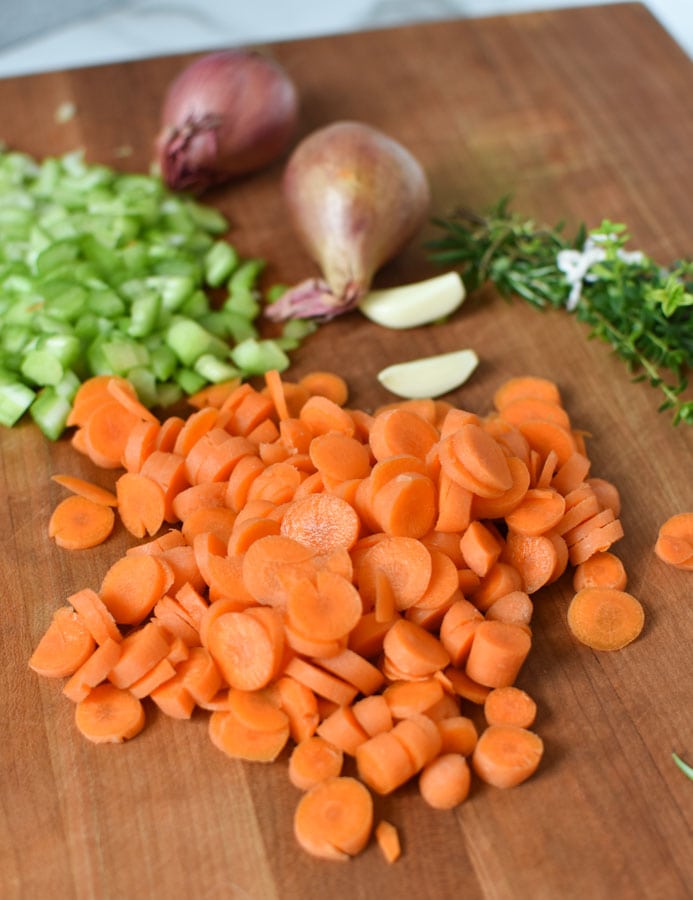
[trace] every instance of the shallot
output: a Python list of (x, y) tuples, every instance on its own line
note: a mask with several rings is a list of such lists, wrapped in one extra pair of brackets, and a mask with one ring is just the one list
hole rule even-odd
[(283, 191), (292, 224), (305, 249), (320, 268), (322, 277), (309, 279), (291, 288), (265, 310), (268, 318), (277, 321), (293, 318), (330, 318), (354, 308), (366, 293), (377, 270), (400, 251), (422, 226), (429, 211), (430, 193), (427, 177), (420, 163), (404, 146), (375, 128), (356, 121), (340, 121), (309, 134), (292, 152), (284, 172)]
[(171, 189), (190, 191), (197, 194), (231, 179), (263, 168), (279, 157), (289, 145), (298, 124), (298, 92), (292, 80), (278, 63), (259, 52), (247, 49), (230, 49), (215, 52), (199, 58), (181, 72), (168, 89), (163, 105), (161, 127), (156, 143), (157, 156), (163, 179)]

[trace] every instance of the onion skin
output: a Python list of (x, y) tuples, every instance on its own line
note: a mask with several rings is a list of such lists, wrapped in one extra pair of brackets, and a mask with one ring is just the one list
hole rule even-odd
[(161, 126), (156, 142), (156, 152), (163, 180), (172, 190), (183, 190), (198, 194), (212, 187), (269, 165), (287, 148), (298, 126), (298, 90), (283, 69), (274, 61), (253, 50), (232, 49), (218, 51), (199, 58), (181, 72), (168, 89), (162, 109)]
[(368, 289), (377, 270), (400, 251), (422, 226), (429, 212), (430, 190), (424, 170), (416, 158), (398, 142), (376, 129), (360, 122), (342, 120), (309, 134), (294, 150), (285, 167), (282, 188), (293, 228), (310, 256), (320, 267), (323, 278), (305, 281), (285, 293), (279, 300), (267, 307), (266, 316), (274, 321), (313, 317), (330, 318), (354, 308)]

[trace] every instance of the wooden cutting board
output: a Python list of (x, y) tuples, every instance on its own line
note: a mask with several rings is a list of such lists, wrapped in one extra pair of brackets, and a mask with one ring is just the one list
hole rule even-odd
[[(674, 749), (693, 762), (692, 576), (664, 566), (652, 553), (658, 527), (667, 516), (693, 507), (693, 428), (673, 428), (650, 387), (631, 382), (622, 364), (566, 313), (541, 314), (487, 294), (471, 298), (447, 325), (393, 334), (353, 314), (324, 327), (295, 354), (293, 376), (315, 368), (334, 368), (349, 378), (353, 403), (371, 408), (392, 398), (376, 382), (376, 371), (389, 362), (470, 345), (482, 360), (472, 380), (451, 398), (466, 408), (485, 413), (493, 390), (506, 377), (530, 372), (557, 380), (575, 426), (587, 430), (594, 473), (616, 482), (622, 494), (625, 537), (617, 547), (648, 614), (643, 636), (621, 653), (597, 654), (571, 640), (564, 616), (572, 592), (569, 574), (536, 597), (534, 648), (519, 681), (535, 695), (546, 752), (539, 774), (518, 789), (503, 791), (475, 784), (468, 801), (452, 813), (425, 808), (414, 784), (376, 803), (376, 812), (398, 825), (404, 857), (389, 867), (373, 845), (349, 864), (320, 863), (299, 851), (292, 835), (292, 814), (299, 793), (288, 784), (285, 756), (269, 767), (232, 762), (210, 744), (203, 713), (188, 722), (170, 721), (150, 708), (145, 732), (124, 746), (92, 746), (77, 734), (60, 683), (36, 678), (26, 662), (54, 610), (74, 589), (98, 585), (105, 570), (133, 541), (121, 530), (99, 549), (73, 554), (58, 550), (47, 537), (47, 519), (61, 492), (48, 476), (69, 471), (112, 485), (114, 474), (96, 471), (63, 440), (50, 445), (30, 423), (0, 433), (0, 543), (2, 547), (1, 722), (0, 892), (4, 898), (231, 898), (241, 900), (405, 897), (442, 898), (685, 898), (693, 887), (693, 786), (671, 762)], [(480, 210), (511, 192), (515, 208), (548, 223), (625, 221), (636, 245), (663, 262), (692, 253), (693, 66), (641, 5), (628, 4), (473, 21), (457, 21), (283, 43), (266, 48), (284, 64), (302, 92), (302, 133), (337, 119), (369, 121), (403, 142), (420, 158), (430, 175), (435, 215), (445, 215), (461, 204)], [(148, 168), (163, 91), (189, 57), (171, 57), (0, 81), (0, 129), (7, 144), (40, 157), (84, 146), (88, 159), (139, 172)], [(271, 279), (292, 282), (315, 272), (287, 225), (278, 188), (281, 164), (209, 197), (232, 221), (231, 239), (242, 253), (265, 256)], [(384, 285), (435, 273), (421, 242), (417, 241), (378, 277)], [(75, 117), (59, 125), (55, 113), (63, 103), (74, 103)]]

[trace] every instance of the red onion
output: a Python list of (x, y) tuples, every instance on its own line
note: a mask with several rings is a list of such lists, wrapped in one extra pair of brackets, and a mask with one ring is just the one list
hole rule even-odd
[(428, 181), (421, 165), (401, 144), (372, 127), (358, 122), (345, 121), (332, 124), (312, 133), (297, 146), (288, 161), (283, 178), (283, 191), (293, 225), (307, 251), (320, 267), (323, 278), (307, 280), (289, 290), (277, 301), (266, 308), (267, 317), (276, 321), (292, 318), (331, 317), (354, 308), (367, 291), (377, 270), (403, 248), (422, 225), (429, 210), (430, 198)]
[(163, 179), (173, 190), (186, 190), (197, 193), (236, 177), (258, 170), (275, 160), (286, 148), (296, 129), (298, 117), (298, 94), (293, 82), (277, 63), (253, 50), (232, 49), (211, 53), (194, 61), (171, 84), (163, 104), (161, 129), (157, 139), (157, 153)]

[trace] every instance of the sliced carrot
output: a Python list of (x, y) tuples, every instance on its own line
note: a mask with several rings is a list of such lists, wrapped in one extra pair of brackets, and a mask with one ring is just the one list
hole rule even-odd
[(75, 723), (81, 734), (94, 743), (119, 743), (132, 738), (140, 732), (145, 724), (145, 712), (141, 701), (128, 691), (120, 689), (109, 683), (103, 683), (93, 688), (85, 698), (75, 705)]
[(388, 703), (383, 694), (373, 694), (356, 701), (352, 707), (354, 715), (357, 721), (369, 737), (391, 730), (394, 723), (392, 714)]
[(379, 821), (375, 828), (374, 832), (377, 843), (384, 858), (387, 863), (391, 864), (400, 858), (402, 852), (400, 839), (398, 829), (390, 822), (384, 819)]
[(278, 673), (283, 647), (283, 631), (279, 634), (269, 621), (269, 617), (278, 615), (271, 609), (265, 608), (266, 620), (262, 620), (248, 611), (224, 613), (209, 623), (207, 633), (207, 647), (228, 684), (244, 690), (254, 690), (267, 686)]
[(617, 518), (621, 514), (621, 501), (619, 492), (615, 485), (606, 479), (595, 477), (590, 477), (586, 479), (586, 483), (596, 495), (600, 508), (611, 508)]
[(403, 473), (385, 483), (373, 496), (372, 501), (373, 514), (380, 530), (391, 536), (415, 538), (421, 538), (433, 528), (438, 514), (437, 489), (430, 477), (417, 473)]
[(513, 624), (529, 626), (533, 613), (533, 602), (526, 592), (519, 590), (514, 590), (494, 601), (485, 611), (486, 620), (496, 620)]
[(272, 762), (277, 758), (286, 745), (289, 737), (288, 719), (284, 726), (275, 730), (259, 730), (248, 727), (229, 709), (212, 712), (209, 719), (209, 734), (213, 744), (223, 752), (232, 757), (255, 762)]
[(370, 472), (370, 455), (368, 447), (352, 436), (339, 432), (327, 432), (313, 437), (308, 450), (311, 461), (317, 470), (325, 477), (338, 482), (349, 480), (355, 478), (365, 478)]
[[(231, 687), (228, 692), (228, 709), (240, 724), (253, 731), (270, 732), (283, 731), (288, 728), (289, 723), (288, 716), (281, 707), (279, 693), (271, 686), (267, 688), (249, 691)], [(213, 691), (210, 696), (214, 695), (217, 691)]]
[(300, 420), (311, 430), (314, 436), (333, 432), (353, 436), (355, 432), (355, 424), (349, 412), (327, 397), (316, 395), (311, 395), (302, 406), (299, 415)]
[(369, 443), (375, 459), (379, 461), (389, 457), (402, 455), (411, 456), (424, 460), (431, 449), (438, 442), (439, 434), (437, 428), (430, 422), (400, 405), (375, 415), (369, 434)]
[[(524, 590), (523, 576), (512, 560), (510, 563), (499, 560), (492, 567), (484, 578), (480, 580), (478, 586), (472, 588), (468, 593), (477, 608), (484, 612), (498, 599), (515, 590)], [(508, 553), (507, 541), (503, 551), (505, 557)]]
[(314, 734), (319, 723), (318, 705), (315, 694), (310, 688), (287, 675), (283, 675), (274, 682), (278, 691), (280, 704), (288, 717), (291, 737), (297, 744)]
[(684, 512), (670, 517), (660, 526), (654, 549), (657, 556), (664, 562), (677, 568), (688, 571), (693, 570), (693, 514)]
[(196, 705), (194, 699), (181, 679), (174, 676), (150, 691), (149, 695), (158, 708), (166, 715), (174, 719), (187, 720), (191, 717)]
[(502, 687), (513, 684), (528, 655), (531, 645), (531, 639), (524, 627), (504, 622), (488, 620), (479, 624), (475, 631), (471, 648), (465, 666), (465, 673), (476, 682), (491, 687)]
[(466, 672), (453, 666), (450, 666), (444, 670), (444, 673), (451, 683), (456, 694), (462, 698), (471, 702), (477, 705), (482, 705), (491, 689), (490, 687), (479, 683), (471, 678)]
[(106, 401), (113, 398), (108, 391), (108, 384), (114, 380), (118, 381), (123, 389), (136, 397), (135, 390), (131, 383), (124, 378), (107, 374), (91, 376), (81, 383), (75, 395), (67, 421), (67, 426), (83, 426), (92, 412)]
[(213, 534), (223, 542), (227, 544), (233, 531), (236, 519), (236, 513), (225, 506), (213, 506), (211, 507), (200, 507), (192, 512), (182, 521), (181, 530), (189, 544), (193, 545), (196, 535), (206, 533)]
[(341, 407), (347, 403), (349, 394), (348, 386), (345, 380), (337, 374), (332, 372), (319, 370), (310, 372), (299, 379), (299, 385), (307, 390), (309, 394), (325, 397)]
[(115, 515), (111, 507), (78, 494), (74, 494), (60, 501), (54, 509), (49, 521), (48, 530), (49, 536), (54, 539), (57, 545), (65, 549), (76, 550), (93, 548), (104, 542), (112, 533), (115, 522)]
[(537, 710), (536, 703), (528, 693), (515, 686), (509, 685), (504, 687), (496, 688), (491, 691), (484, 702), (484, 714), (486, 721), (489, 725), (511, 725), (524, 728), (530, 728), (535, 721)]
[(573, 576), (573, 587), (576, 592), (585, 587), (606, 587), (624, 591), (627, 584), (627, 572), (621, 560), (616, 556), (608, 551), (602, 551), (591, 556), (576, 567)]
[(472, 755), (473, 770), (485, 782), (499, 788), (508, 788), (518, 785), (534, 774), (542, 758), (544, 749), (542, 739), (532, 731), (512, 725), (489, 725), (481, 734)]
[(564, 465), (577, 449), (576, 441), (571, 431), (554, 422), (543, 419), (532, 419), (522, 422), (519, 426), (520, 431), (527, 440), (531, 449), (536, 450), (543, 459), (553, 450), (556, 454), (559, 467)]
[(356, 718), (351, 704), (338, 707), (321, 721), (317, 728), (317, 734), (344, 753), (354, 756), (357, 748), (369, 738), (368, 734)]
[(365, 696), (373, 694), (382, 686), (384, 679), (382, 672), (359, 654), (347, 647), (336, 654), (319, 660), (320, 666), (335, 675), (357, 688), (359, 692)]
[(164, 632), (156, 622), (150, 621), (140, 628), (133, 631), (124, 638), (120, 645), (121, 650), (117, 663), (110, 669), (109, 679), (117, 688), (127, 688), (142, 677), (158, 663), (167, 656), (169, 649), (169, 642)]
[(385, 657), (396, 669), (410, 677), (427, 677), (448, 665), (450, 661), (448, 654), (440, 640), (422, 628), (404, 619), (399, 619), (391, 627), (385, 636), (383, 646)]
[(235, 389), (239, 386), (240, 382), (239, 378), (232, 378), (225, 381), (213, 384), (207, 385), (186, 398), (188, 404), (197, 410), (210, 407), (220, 409), (224, 403)]
[(118, 624), (139, 624), (150, 613), (158, 599), (164, 594), (172, 582), (172, 571), (156, 556), (124, 556), (111, 565), (105, 574), (99, 592), (102, 600), (113, 617)]
[(521, 375), (513, 377), (505, 381), (495, 392), (493, 396), (493, 403), (496, 409), (502, 412), (509, 403), (518, 398), (531, 397), (543, 400), (550, 403), (561, 405), (561, 398), (559, 388), (552, 380), (538, 376)]
[(568, 608), (568, 626), (571, 632), (579, 641), (596, 650), (612, 651), (620, 649), (636, 639), (644, 628), (644, 610), (641, 603), (632, 595), (624, 591), (603, 587), (588, 587), (579, 591), (574, 595)]
[(69, 597), (67, 602), (72, 606), (96, 643), (100, 645), (111, 639), (117, 642), (122, 641), (122, 636), (112, 615), (97, 593), (91, 589), (85, 588), (76, 592)]
[(105, 402), (94, 409), (82, 427), (84, 444), (88, 456), (94, 463), (102, 468), (121, 468), (125, 449), (130, 432), (136, 424), (143, 419), (114, 399)]
[(387, 686), (383, 692), (383, 696), (393, 719), (398, 720), (406, 718), (416, 714), (426, 714), (443, 698), (443, 686), (434, 678), (430, 677), (419, 681), (396, 682)]
[(343, 752), (328, 741), (318, 735), (313, 735), (297, 743), (289, 757), (288, 772), (291, 783), (296, 787), (304, 791), (309, 790), (317, 784), (327, 779), (341, 775), (343, 766)]
[(56, 610), (48, 626), (29, 659), (29, 667), (39, 675), (50, 677), (63, 677), (72, 675), (86, 662), (95, 649), (95, 642), (89, 630), (71, 606), (62, 606)]
[(489, 572), (500, 556), (502, 547), (491, 530), (478, 520), (474, 520), (468, 527), (463, 534), (460, 541), (460, 548), (466, 565), (482, 578)]
[(359, 853), (366, 845), (370, 837), (373, 825), (373, 801), (370, 793), (362, 783), (352, 777), (340, 776), (322, 781), (304, 793), (296, 808), (294, 819), (294, 834), (300, 846), (313, 856), (329, 859), (344, 860)]
[(113, 492), (93, 483), (79, 477), (67, 474), (54, 474), (50, 478), (61, 486), (66, 488), (73, 493), (100, 504), (113, 507), (117, 506), (117, 497)]
[(403, 747), (412, 760), (415, 772), (419, 771), (439, 755), (442, 744), (442, 740), (436, 723), (425, 715), (415, 714), (395, 723), (391, 733)]
[(565, 501), (562, 495), (554, 488), (535, 488), (527, 491), (523, 499), (513, 510), (506, 514), (505, 519), (508, 527), (517, 532), (529, 535), (540, 535), (556, 527), (563, 518), (565, 511)]
[(356, 760), (359, 777), (374, 791), (381, 795), (387, 795), (403, 785), (416, 774), (416, 768), (411, 757), (401, 742), (394, 735), (392, 731), (374, 735), (356, 749)]
[(159, 439), (162, 428), (158, 423), (143, 420), (136, 423), (128, 434), (121, 459), (122, 466), (129, 472), (139, 472), (145, 460), (154, 450), (159, 448)]
[(290, 676), (313, 691), (317, 695), (340, 705), (348, 705), (355, 699), (358, 689), (339, 678), (327, 672), (320, 667), (294, 656), (284, 667), (284, 674)]
[(386, 574), (393, 590), (397, 609), (402, 610), (412, 606), (422, 598), (430, 581), (432, 570), (431, 554), (423, 543), (414, 538), (395, 536), (387, 536), (370, 547), (357, 564), (355, 573), (359, 589), (366, 605), (371, 607), (374, 602), (376, 594), (377, 574), (380, 570)]
[(126, 472), (117, 479), (116, 487), (118, 510), (121, 519), (128, 531), (136, 537), (141, 538), (147, 534), (151, 536), (157, 533), (163, 524), (166, 510), (166, 504), (164, 492), (160, 485), (150, 478), (135, 472)]
[(451, 809), (457, 806), (467, 798), (471, 783), (471, 774), (470, 769), (463, 755), (449, 752), (442, 753), (424, 767), (419, 777), (419, 790), (422, 798), (427, 804), (435, 809)]
[(164, 493), (165, 505), (165, 521), (171, 523), (177, 522), (177, 518), (173, 509), (173, 502), (176, 495), (190, 485), (185, 470), (185, 461), (181, 454), (159, 450), (155, 450), (145, 460), (140, 471), (141, 475), (148, 477), (159, 484)]
[(128, 687), (129, 691), (140, 700), (150, 695), (154, 691), (165, 683), (171, 680), (175, 676), (176, 672), (174, 665), (168, 657), (161, 660), (151, 669)]
[(156, 434), (154, 449), (160, 450), (166, 452), (174, 452), (180, 434), (186, 423), (184, 419), (179, 416), (171, 415), (165, 418), (161, 422)]
[(556, 472), (551, 481), (551, 486), (557, 491), (564, 496), (586, 481), (591, 465), (590, 461), (583, 453), (577, 452), (570, 456)]
[(478, 738), (478, 732), (473, 720), (465, 716), (456, 715), (444, 718), (436, 722), (441, 736), (441, 753), (457, 753), (467, 757), (472, 754)]
[(518, 587), (531, 595), (552, 580), (559, 563), (557, 546), (551, 538), (546, 535), (532, 536), (510, 531), (507, 536), (505, 547), (503, 553), (503, 559), (520, 573), (522, 583)]

